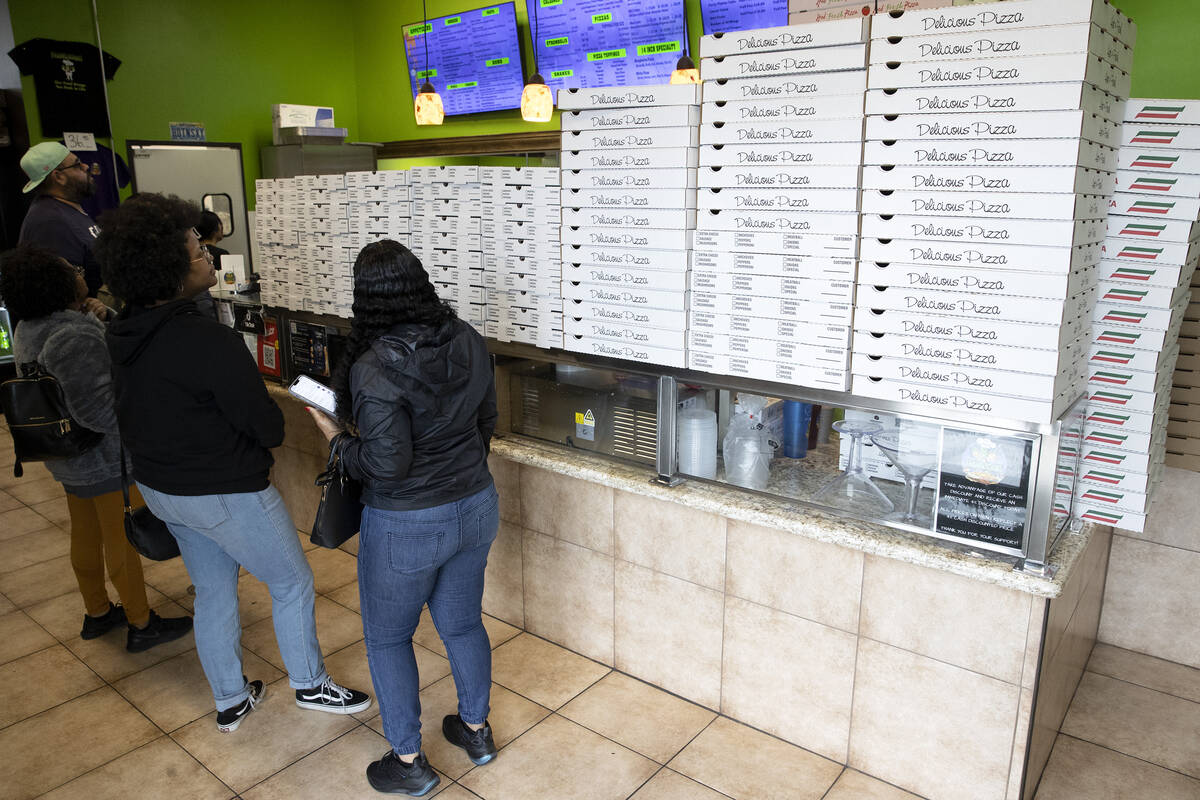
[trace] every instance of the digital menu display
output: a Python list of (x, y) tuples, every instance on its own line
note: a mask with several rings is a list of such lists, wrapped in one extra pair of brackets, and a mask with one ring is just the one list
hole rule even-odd
[(701, 13), (705, 35), (716, 33), (785, 26), (788, 24), (788, 0), (701, 0)]
[(534, 40), (538, 70), (551, 89), (667, 83), (678, 59), (686, 50), (687, 32), (683, 0), (526, 0), (530, 30)]
[(424, 81), (429, 80), (442, 98), (445, 114), (450, 115), (519, 108), (524, 79), (514, 1), (404, 25), (403, 31), (411, 86), (414, 99)]

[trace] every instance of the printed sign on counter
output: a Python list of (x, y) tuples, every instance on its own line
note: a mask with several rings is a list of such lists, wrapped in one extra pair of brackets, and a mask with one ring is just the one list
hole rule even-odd
[(1031, 493), (1029, 485), (1032, 441), (1017, 437), (1003, 437), (971, 431), (943, 428), (936, 516), (936, 532), (1007, 547), (1021, 548), (1028, 522)]

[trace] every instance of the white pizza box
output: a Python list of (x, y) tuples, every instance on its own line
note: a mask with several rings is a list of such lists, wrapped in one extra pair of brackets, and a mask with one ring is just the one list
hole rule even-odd
[(470, 235), (479, 236), (481, 232), (481, 220), (477, 217), (437, 217), (415, 216), (412, 219), (411, 227), (413, 235), (425, 235), (452, 229), (457, 231), (459, 235)]
[(731, 355), (802, 364), (845, 372), (848, 368), (849, 354), (844, 346), (819, 346), (809, 342), (750, 337), (738, 334), (732, 334), (690, 329), (687, 337), (689, 351), (700, 351), (721, 355)]
[(652, 85), (562, 89), (558, 91), (556, 107), (562, 111), (602, 108), (641, 108), (651, 106), (674, 106), (698, 104), (700, 100), (700, 86), (695, 84), (681, 85)]
[(1101, 242), (1105, 239), (1106, 219), (1079, 220), (993, 219), (970, 217), (937, 218), (918, 216), (883, 216), (871, 214), (863, 216), (860, 234), (863, 238), (950, 241), (962, 243), (1009, 243), (1022, 245), (1070, 247)]
[(814, 25), (794, 26), (782, 26), (724, 33), (720, 32), (702, 36), (699, 45), (699, 54), (705, 58), (782, 50), (799, 50), (816, 47), (825, 47), (866, 41), (868, 37), (867, 19), (863, 18)]
[(860, 285), (904, 287), (944, 291), (964, 291), (981, 295), (1013, 295), (1062, 300), (1088, 287), (1091, 282), (1088, 269), (1067, 273), (1008, 270), (976, 270), (954, 266), (937, 266), (894, 263), (879, 263), (865, 260), (860, 262), (857, 280)]
[(700, 190), (697, 199), (697, 207), (700, 211), (716, 209), (764, 211), (785, 213), (819, 211), (844, 212), (855, 212), (859, 210), (858, 190), (853, 188), (835, 189), (807, 189), (797, 190), (726, 188), (707, 188)]
[(943, 32), (993, 32), (1022, 28), (1092, 22), (1129, 46), (1134, 46), (1136, 38), (1136, 24), (1105, 0), (1055, 0), (1049, 3), (1037, 0), (1022, 2), (1007, 2), (1003, 5), (991, 4), (896, 12), (878, 15), (872, 20), (871, 35), (873, 39)]
[(693, 253), (692, 264), (694, 270), (733, 274), (762, 275), (774, 275), (830, 281), (854, 281), (856, 274), (856, 261), (852, 258), (836, 258), (753, 252), (741, 252), (733, 250), (704, 248)]
[[(1159, 352), (1172, 346), (1177, 336), (1178, 332), (1169, 328), (1164, 329), (1140, 328), (1138, 326), (1107, 320), (1103, 321), (1094, 321), (1088, 333), (1089, 338), (1093, 343), (1123, 348), (1130, 348), (1142, 351)], [(1175, 320), (1176, 325), (1181, 320)]]
[(612, 189), (627, 188), (650, 189), (695, 188), (697, 184), (697, 173), (696, 168), (680, 167), (672, 168), (640, 169), (627, 172), (610, 169), (565, 170), (562, 174), (562, 189)]
[(907, 358), (875, 357), (856, 351), (851, 356), (851, 372), (856, 375), (867, 375), (892, 381), (930, 386), (949, 391), (964, 389), (984, 393), (1020, 397), (1037, 400), (1051, 401), (1069, 387), (1070, 377), (1061, 374), (1047, 375), (1004, 371), (967, 365), (948, 365), (944, 363)]
[(502, 271), (523, 272), (542, 274), (558, 274), (562, 263), (557, 259), (548, 260), (535, 257), (527, 257), (514, 254), (506, 254), (502, 263)]
[(590, 131), (563, 131), (561, 137), (561, 149), (565, 151), (612, 150), (621, 150), (633, 148), (675, 148), (698, 147), (699, 131), (696, 126), (678, 126), (674, 127), (628, 130)]
[(452, 225), (449, 229), (437, 230), (432, 230), (414, 235), (413, 240), (415, 245), (429, 249), (456, 249), (481, 250), (481, 236), (477, 233), (469, 234), (456, 230)]
[(1171, 122), (1149, 121), (1123, 122), (1121, 133), (1121, 147), (1148, 149), (1163, 148), (1173, 150), (1195, 151), (1200, 149), (1200, 126), (1178, 124)]
[(692, 245), (693, 231), (681, 229), (643, 229), (635, 231), (610, 228), (600, 228), (576, 226), (564, 226), (560, 233), (562, 245), (581, 246), (609, 246), (621, 248), (642, 248), (656, 250), (689, 250)]
[(1190, 285), (1173, 286), (1136, 285), (1127, 281), (1099, 281), (1097, 303), (1123, 304), (1134, 307), (1145, 308), (1171, 309), (1178, 304), (1181, 298), (1190, 297), (1191, 289)]
[(1058, 375), (1062, 370), (1064, 352), (1056, 350), (1037, 350), (1026, 348), (938, 340), (889, 334), (875, 334), (855, 330), (852, 342), (853, 351), (864, 355), (904, 360), (912, 359), (958, 366), (984, 367), (1013, 372), (1024, 372), (1042, 375)]
[(697, 227), (697, 212), (692, 208), (682, 208), (672, 209), (660, 208), (654, 209), (650, 208), (628, 209), (618, 207), (610, 209), (596, 208), (563, 208), (562, 213), (562, 227), (580, 227), (603, 228), (614, 230), (653, 229), (665, 229), (684, 230)]
[(558, 327), (560, 331), (563, 323), (561, 312), (536, 308), (505, 306), (502, 311), (501, 318), (497, 321), (510, 325), (515, 325), (525, 328), (532, 327), (551, 328)]
[(558, 185), (559, 168), (555, 167), (533, 167), (527, 166), (505, 167), (487, 167), (481, 166), (479, 173), (480, 183), (544, 186), (553, 186)]
[(772, 166), (707, 166), (697, 171), (697, 184), (702, 188), (804, 189), (821, 188), (856, 188), (860, 186), (861, 168), (856, 164), (846, 165), (801, 167), (794, 165), (780, 167)]
[(1200, 175), (1200, 151), (1144, 147), (1123, 147), (1118, 150), (1117, 170), (1137, 170), (1146, 174), (1164, 176), (1180, 174)]
[[(1159, 241), (1190, 242), (1200, 237), (1200, 222), (1193, 220), (1184, 220), (1145, 215), (1152, 208), (1145, 203), (1132, 205), (1142, 213), (1137, 216), (1113, 213), (1109, 215), (1107, 222), (1107, 233), (1109, 237), (1139, 239), (1145, 241)], [(1158, 204), (1170, 202), (1170, 198), (1154, 196), (1148, 198)], [(1127, 201), (1121, 205), (1129, 205)]]
[(1145, 528), (1147, 515), (1102, 507), (1096, 503), (1077, 501), (1072, 508), (1072, 518), (1077, 519), (1084, 522), (1110, 526), (1119, 529), (1134, 532), (1142, 532)]
[(859, 216), (855, 213), (821, 212), (766, 212), (709, 209), (699, 213), (696, 219), (696, 229), (705, 230), (745, 231), (768, 233), (806, 233), (831, 236), (857, 236), (859, 228)]
[(478, 183), (479, 179), (479, 167), (475, 165), (445, 165), (427, 167), (413, 168), (411, 172), (414, 179), (419, 178), (425, 182), (455, 183), (459, 184)]
[(639, 344), (602, 339), (564, 335), (563, 340), (563, 349), (598, 356), (636, 362), (682, 368), (687, 366), (687, 358), (686, 351), (655, 347)]
[(541, 239), (552, 240), (557, 237), (559, 225), (551, 224), (545, 224), (513, 219), (504, 219), (500, 224), (499, 237), (509, 239)]
[(569, 318), (579, 321), (600, 321), (618, 324), (634, 324), (639, 326), (671, 330), (683, 330), (687, 324), (688, 314), (686, 309), (675, 310), (613, 305), (607, 302), (566, 298), (563, 304), (564, 319)]
[(1105, 446), (1090, 446), (1085, 444), (1081, 448), (1080, 458), (1081, 464), (1086, 466), (1111, 467), (1140, 472), (1148, 472), (1153, 463), (1151, 455), (1147, 453), (1138, 453)]
[(698, 252), (704, 250), (721, 250), (756, 253), (769, 253), (826, 258), (852, 258), (857, 255), (858, 245), (857, 231), (851, 234), (837, 235), (820, 235), (796, 231), (782, 232), (761, 232), (749, 230), (708, 230), (703, 229), (695, 231), (695, 247)]
[(717, 375), (733, 375), (760, 380), (841, 391), (845, 391), (848, 385), (848, 373), (843, 370), (821, 368), (803, 363), (794, 363), (742, 356), (701, 351), (689, 351), (688, 365), (690, 369)]
[(720, 294), (705, 292), (692, 292), (689, 308), (715, 314), (745, 314), (763, 317), (804, 320), (836, 325), (849, 325), (854, 308), (848, 303), (834, 303), (794, 298), (766, 298), (742, 294)]
[(938, 265), (954, 265), (976, 269), (997, 268), (1024, 270), (1040, 270), (1066, 273), (1081, 269), (1099, 260), (1101, 247), (1095, 244), (1072, 247), (1049, 247), (1024, 245), (967, 243), (894, 239), (886, 241), (865, 237), (860, 243), (860, 258), (864, 261), (891, 262)]
[(627, 287), (612, 287), (600, 285), (564, 282), (561, 287), (563, 299), (597, 302), (603, 302), (618, 306), (629, 306), (641, 308), (654, 308), (678, 311), (685, 311), (689, 306), (689, 295), (685, 292), (657, 291)]
[(1106, 465), (1092, 464), (1081, 465), (1079, 472), (1079, 483), (1099, 487), (1107, 487), (1114, 490), (1121, 491), (1143, 492), (1150, 487), (1151, 475)]
[(423, 265), (429, 277), (430, 281), (437, 283), (456, 283), (458, 280), (459, 268), (455, 266), (445, 266), (427, 263)]
[(561, 260), (564, 268), (568, 265), (593, 265), (619, 269), (652, 270), (684, 273), (691, 268), (694, 256), (692, 252), (687, 250), (653, 250), (596, 246), (562, 245), (560, 249)]
[(498, 302), (502, 303), (505, 309), (520, 309), (537, 310), (545, 312), (563, 312), (563, 303), (561, 297), (555, 297), (516, 290), (510, 290), (502, 292), (497, 295)]
[(1119, 147), (1121, 126), (1099, 115), (1079, 110), (1070, 111), (961, 113), (952, 115), (909, 114), (894, 116), (872, 116), (867, 119), (865, 138), (871, 140), (959, 140), (1045, 138), (1081, 138), (1111, 147)]
[(1144, 123), (1162, 123), (1176, 125), (1200, 125), (1200, 101), (1192, 100), (1141, 98), (1130, 98), (1126, 103), (1124, 121)]
[(567, 315), (563, 320), (563, 329), (564, 337), (574, 337), (578, 339), (600, 339), (627, 343), (639, 346), (651, 346), (673, 350), (684, 351), (687, 346), (687, 334), (684, 329), (670, 330), (591, 320), (578, 320)]
[(800, 98), (721, 101), (707, 101), (703, 104), (701, 118), (704, 124), (721, 123), (776, 122), (853, 118), (861, 119), (864, 113), (864, 96), (862, 92), (844, 95), (825, 95)]
[(1088, 53), (927, 62), (893, 62), (869, 65), (867, 73), (868, 89), (889, 89), (952, 86), (982, 87), (1016, 85), (1051, 78), (1061, 81), (1081, 81), (1092, 84), (1119, 97), (1129, 97), (1132, 76), (1099, 57)]
[(854, 320), (854, 330), (875, 334), (893, 334), (930, 340), (1046, 350), (1056, 353), (1075, 339), (1076, 326), (1035, 324), (997, 320), (972, 320), (961, 317), (928, 314), (919, 311), (867, 309), (859, 305)]
[(997, 192), (981, 191), (958, 191), (947, 193), (924, 191), (865, 190), (862, 197), (862, 213), (876, 215), (927, 215), (943, 217), (975, 217), (987, 219), (1029, 219), (1068, 220), (1101, 219), (1107, 213), (1108, 199), (1102, 195)]
[(641, 108), (615, 109), (593, 109), (564, 111), (560, 114), (561, 122), (561, 130), (577, 132), (667, 127), (692, 126), (699, 124), (700, 116), (700, 108), (696, 105), (681, 105), (677, 106), (653, 106)]
[(781, 169), (797, 168), (802, 170), (811, 166), (851, 165), (858, 166), (862, 161), (863, 146), (861, 141), (822, 143), (798, 143), (775, 145), (738, 144), (706, 145), (700, 149), (699, 163), (701, 168), (720, 166), (769, 166)]
[(1170, 387), (1170, 377), (1165, 373), (1160, 375), (1152, 372), (1140, 372), (1117, 366), (1102, 365), (1102, 366), (1088, 366), (1088, 389), (1116, 389), (1140, 392), (1155, 392)]
[(698, 163), (698, 149), (694, 147), (667, 147), (669, 148), (609, 150), (590, 150), (562, 151), (560, 161), (563, 171), (601, 169), (607, 170), (654, 169), (696, 167)]
[(860, 285), (855, 306), (864, 309), (880, 309), (932, 314), (978, 320), (1000, 320), (1035, 324), (1064, 325), (1071, 315), (1070, 303), (1061, 299), (1054, 299), (922, 289), (899, 286), (872, 286)]
[(1150, 499), (1147, 494), (1124, 491), (1115, 491), (1092, 485), (1080, 488), (1078, 501), (1083, 510), (1079, 513), (1113, 513), (1123, 515), (1118, 525), (1128, 530), (1131, 523), (1126, 520), (1124, 515), (1145, 516), (1148, 512)]
[(692, 309), (690, 315), (687, 328), (694, 333), (704, 332), (713, 335), (737, 336), (747, 338), (791, 342), (847, 351), (851, 333), (850, 327), (846, 325), (813, 323), (800, 319), (785, 319), (754, 316), (743, 314), (719, 314), (707, 311)]
[(615, 268), (591, 264), (570, 264), (564, 263), (561, 268), (561, 277), (563, 281), (621, 287), (631, 287), (658, 291), (685, 292), (688, 288), (688, 272), (676, 272)]
[(984, 87), (973, 86), (906, 88), (892, 90), (872, 89), (865, 93), (865, 113), (869, 115), (942, 114), (993, 112), (1033, 112), (1067, 110), (1081, 110), (1098, 115), (1116, 124), (1122, 121), (1123, 100), (1091, 84), (1079, 81)]
[(919, 35), (875, 38), (871, 43), (870, 60), (872, 64), (890, 62), (931, 62), (956, 59), (979, 59), (1076, 53), (1088, 53), (1098, 56), (1124, 72), (1131, 72), (1134, 50), (1092, 23), (1086, 22), (984, 33), (976, 31), (956, 32), (932, 32)]
[(510, 239), (498, 240), (502, 246), (497, 249), (499, 255), (512, 255), (547, 261), (556, 261), (560, 258), (561, 246), (556, 237), (553, 241), (537, 240), (526, 240)]
[(855, 284), (851, 281), (832, 281), (809, 278), (741, 273), (717, 272), (694, 270), (688, 275), (689, 287), (694, 293), (705, 292), (740, 295), (754, 295), (762, 297), (790, 297), (813, 301), (848, 304), (853, 303)]
[(547, 329), (541, 326), (523, 326), (512, 323), (501, 323), (501, 340), (526, 343), (545, 348), (560, 348), (564, 345), (561, 329)]
[(1097, 395), (1096, 400), (1089, 400), (1086, 416), (1086, 420), (1116, 430), (1144, 433), (1154, 433), (1166, 427), (1169, 416), (1170, 397), (1168, 393), (1163, 393), (1156, 403), (1151, 406), (1149, 411), (1126, 407), (1126, 399), (1134, 393), (1107, 391), (1104, 395)]
[(1109, 172), (1115, 171), (1118, 150), (1087, 141), (1076, 139), (1024, 139), (1018, 140), (941, 141), (929, 142), (906, 140), (892, 142), (867, 141), (863, 149), (863, 165), (902, 165), (965, 167), (1001, 166), (1079, 166)]
[(1089, 405), (1098, 408), (1109, 408), (1118, 413), (1129, 412), (1134, 415), (1143, 415), (1143, 420), (1131, 421), (1130, 430), (1151, 430), (1147, 426), (1153, 421), (1148, 418), (1155, 414), (1160, 401), (1166, 399), (1169, 404), (1170, 387), (1164, 392), (1140, 392), (1116, 388), (1090, 386), (1087, 391)]
[[(1127, 215), (1179, 220), (1193, 223), (1200, 219), (1200, 199), (1172, 197), (1164, 197), (1156, 195), (1121, 192), (1114, 192), (1109, 203), (1109, 213), (1119, 215)], [(1190, 241), (1194, 236), (1189, 236), (1181, 241)]]
[(1127, 238), (1107, 238), (1102, 245), (1102, 258), (1127, 262), (1187, 265), (1200, 253), (1200, 246), (1195, 241), (1190, 242), (1141, 241)]
[(1199, 253), (1186, 265), (1141, 264), (1122, 261), (1100, 260), (1096, 266), (1096, 280), (1113, 281), (1126, 281), (1136, 285), (1146, 285), (1172, 287), (1189, 285), (1196, 269)]
[(798, 50), (771, 51), (702, 58), (699, 69), (706, 80), (773, 77), (831, 71), (863, 69), (867, 63), (867, 43), (859, 43)]
[(500, 187), (496, 198), (497, 202), (492, 206), (492, 210), (502, 217), (505, 211), (505, 204), (522, 203), (557, 204), (560, 190), (558, 186), (505, 186)]
[(1108, 368), (1150, 373), (1156, 373), (1164, 369), (1169, 371), (1174, 364), (1179, 352), (1179, 344), (1157, 351), (1149, 351), (1091, 341), (1087, 356), (1087, 362), (1090, 368)]
[(913, 166), (875, 166), (864, 167), (862, 173), (862, 188), (866, 190), (958, 192), (962, 191), (985, 192), (1004, 192), (1107, 195), (1111, 192), (1112, 173), (1075, 166), (1043, 167), (965, 167), (939, 166), (935, 169)]
[(749, 100), (774, 100), (832, 95), (845, 95), (865, 92), (867, 82), (867, 72), (861, 69), (783, 76), (722, 79), (705, 79), (703, 86), (703, 102), (715, 102)]
[(851, 374), (851, 394), (905, 403), (925, 415), (935, 415), (939, 412), (949, 411), (964, 414), (972, 414), (990, 420), (1015, 420), (1049, 425), (1074, 402), (1063, 397), (1045, 401), (991, 394), (965, 389), (946, 389), (912, 383), (906, 383), (868, 375)]
[(861, 142), (863, 138), (863, 123), (861, 117), (847, 119), (749, 122), (706, 122), (701, 128), (700, 145), (721, 144), (798, 144), (844, 142)]
[(1122, 170), (1117, 171), (1115, 175), (1115, 191), (1120, 192), (1128, 192), (1169, 197), (1178, 197), (1192, 199), (1200, 198), (1200, 176), (1181, 174), (1171, 174), (1167, 175), (1153, 174), (1144, 169), (1134, 170)]
[(691, 209), (696, 207), (696, 190), (685, 188), (622, 188), (609, 188), (561, 189), (561, 204), (564, 208), (577, 209), (589, 209), (596, 208), (618, 210), (653, 209)]

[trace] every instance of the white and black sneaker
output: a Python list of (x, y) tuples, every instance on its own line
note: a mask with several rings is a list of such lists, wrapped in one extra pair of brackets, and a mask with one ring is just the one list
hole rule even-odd
[(217, 727), (220, 732), (226, 733), (235, 731), (240, 725), (243, 720), (265, 698), (265, 687), (262, 681), (256, 680), (246, 683), (250, 694), (242, 703), (229, 709), (218, 711), (217, 718)]
[(337, 714), (351, 714), (365, 710), (371, 706), (371, 697), (363, 692), (340, 686), (327, 677), (324, 682), (318, 686), (307, 689), (296, 689), (296, 705), (301, 708)]

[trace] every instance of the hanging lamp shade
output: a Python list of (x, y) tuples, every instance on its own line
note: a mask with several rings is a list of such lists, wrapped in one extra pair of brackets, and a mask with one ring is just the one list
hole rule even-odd
[(699, 71), (695, 64), (689, 56), (685, 54), (678, 61), (669, 81), (671, 85), (684, 84), (699, 84), (701, 80)]
[(417, 125), (442, 125), (444, 118), (444, 109), (442, 100), (430, 82), (426, 81), (420, 89), (414, 103), (414, 112)]
[(547, 122), (551, 120), (553, 112), (553, 94), (550, 88), (546, 85), (542, 76), (535, 72), (529, 79), (525, 85), (522, 93), (520, 106), (522, 119), (528, 122)]

